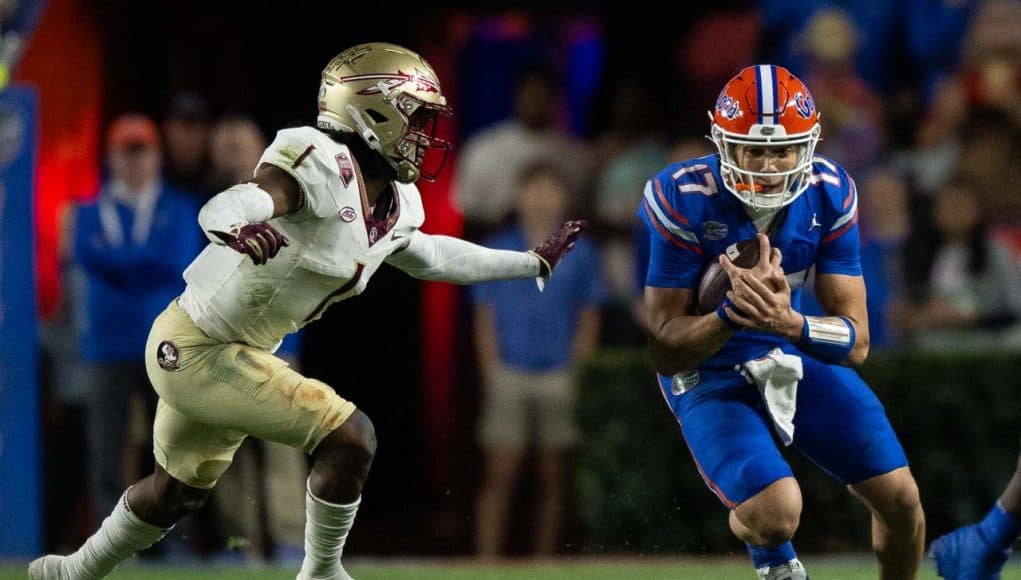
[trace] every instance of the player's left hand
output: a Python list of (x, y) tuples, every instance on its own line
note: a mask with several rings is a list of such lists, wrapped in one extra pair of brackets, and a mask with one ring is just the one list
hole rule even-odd
[(764, 276), (756, 275), (750, 270), (738, 267), (726, 260), (721, 260), (721, 264), (727, 271), (732, 283), (732, 289), (726, 295), (736, 308), (728, 308), (728, 314), (735, 323), (746, 328), (783, 335), (791, 340), (798, 340), (802, 334), (803, 318), (791, 305), (791, 289), (780, 265), (782, 258), (780, 250), (773, 247), (769, 254), (768, 270)]
[(577, 239), (588, 226), (588, 222), (584, 220), (575, 220), (566, 222), (543, 242), (530, 252), (540, 259), (540, 275), (537, 279), (537, 283), (541, 292), (554, 270), (566, 254), (572, 250)]

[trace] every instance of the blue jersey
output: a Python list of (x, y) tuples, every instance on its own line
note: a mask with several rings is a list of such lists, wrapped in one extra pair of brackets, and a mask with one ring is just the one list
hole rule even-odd
[[(781, 478), (793, 475), (775, 445), (771, 417), (762, 396), (737, 367), (776, 348), (802, 358), (803, 376), (798, 382), (792, 444), (842, 484), (853, 484), (907, 465), (907, 460), (878, 399), (853, 370), (806, 356), (780, 336), (756, 331), (737, 331), (713, 357), (702, 364), (696, 373), (682, 373), (678, 384), (670, 377), (659, 376), (661, 393), (678, 420), (695, 462), (708, 487), (730, 508), (741, 504)], [(646, 286), (696, 289), (703, 271), (732, 243), (756, 236), (757, 230), (739, 199), (723, 189), (718, 156), (713, 155), (671, 165), (648, 182), (639, 214), (647, 225), (650, 253)], [(862, 275), (857, 224), (857, 194), (853, 181), (842, 167), (825, 158), (815, 157), (810, 187), (789, 205), (783, 225), (771, 237), (771, 245), (782, 250), (782, 266), (792, 287), (792, 307), (800, 309), (801, 286), (812, 269), (820, 274)]]
[[(639, 214), (649, 230), (650, 252), (646, 286), (697, 289), (702, 272), (731, 244), (755, 236), (757, 231), (742, 202), (724, 188), (717, 154), (669, 165), (646, 184)], [(801, 287), (813, 266), (817, 274), (839, 274), (857, 276), (862, 274), (857, 223), (857, 193), (853, 180), (841, 166), (823, 157), (815, 156), (810, 187), (789, 205), (784, 223), (769, 242), (782, 252), (782, 267), (792, 288), (792, 307), (800, 309)], [(779, 335), (740, 329), (716, 354), (701, 365), (701, 369), (729, 368), (764, 355), (773, 348), (787, 343)]]

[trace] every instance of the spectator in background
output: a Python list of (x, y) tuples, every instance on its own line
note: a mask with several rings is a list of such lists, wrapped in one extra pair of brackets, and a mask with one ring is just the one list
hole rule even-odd
[(849, 15), (843, 9), (829, 8), (818, 11), (809, 21), (799, 40), (799, 46), (806, 58), (805, 80), (813, 89), (813, 96), (819, 109), (827, 112), (826, 119), (827, 138), (820, 141), (818, 152), (839, 160), (852, 175), (865, 175), (884, 150), (884, 128), (882, 124), (882, 107), (880, 99), (855, 71), (854, 63), (859, 47), (859, 33)]
[(1015, 0), (987, 0), (981, 4), (970, 24), (963, 48), (963, 59), (961, 71), (969, 102), (973, 105), (998, 109), (1008, 114), (1015, 125), (1021, 125), (1021, 36), (1018, 32), (1021, 27), (1021, 4)]
[[(561, 264), (561, 274), (538, 295), (530, 280), (489, 283), (475, 287), (475, 340), (484, 388), (484, 400), (478, 435), (485, 454), (484, 481), (478, 498), (475, 533), (477, 554), (485, 559), (499, 556), (507, 533), (512, 495), (527, 445), (533, 438), (537, 449), (539, 491), (537, 495), (534, 552), (545, 557), (557, 551), (563, 511), (564, 455), (577, 436), (574, 418), (574, 383), (572, 375), (573, 365), (591, 355), (597, 345), (603, 291), (597, 251), (586, 239), (579, 240), (572, 256)], [(570, 190), (559, 170), (548, 161), (538, 161), (526, 166), (514, 183), (517, 189), (518, 222), (488, 240), (489, 246), (507, 250), (531, 247), (551, 225), (557, 224), (567, 210)]]
[(165, 163), (164, 172), (167, 182), (175, 187), (194, 194), (203, 202), (217, 190), (212, 188), (209, 179), (209, 110), (206, 101), (200, 96), (190, 93), (179, 93), (172, 100), (163, 122), (165, 145)]
[(967, 122), (968, 108), (962, 83), (956, 77), (949, 77), (937, 86), (932, 100), (914, 131), (914, 143), (913, 148), (893, 154), (889, 167), (899, 174), (911, 193), (925, 200), (923, 207), (928, 206), (928, 200), (934, 192), (948, 182), (956, 166), (962, 143), (962, 134)]
[(868, 31), (868, 42), (863, 44), (855, 57), (855, 67), (859, 75), (875, 90), (885, 95), (920, 84), (926, 101), (936, 80), (955, 66), (960, 45), (972, 11), (981, 0), (938, 1), (928, 0), (905, 0), (898, 2), (818, 0), (762, 0), (759, 5), (768, 50), (767, 59), (786, 63), (795, 74), (807, 74), (803, 54), (798, 49), (798, 40), (808, 22), (820, 11), (836, 7), (845, 9), (858, 30)]
[[(465, 230), (467, 239), (479, 239), (494, 232), (508, 217), (513, 210), (516, 198), (514, 185), (516, 177), (527, 164), (538, 159), (555, 164), (568, 179), (571, 193), (581, 190), (587, 178), (587, 153), (583, 146), (555, 126), (556, 104), (559, 98), (557, 86), (551, 73), (545, 70), (527, 69), (515, 80), (514, 117), (482, 130), (466, 142), (459, 160), (455, 180), (457, 200), (465, 220)], [(568, 199), (569, 206), (573, 206), (573, 199)]]
[[(674, 118), (679, 121), (678, 134), (701, 135), (704, 129), (705, 113), (705, 103), (713, 103), (718, 95), (718, 87), (726, 83), (736, 71), (741, 69), (749, 62), (757, 60), (757, 48), (768, 39), (762, 37), (763, 25), (759, 8), (752, 3), (745, 6), (722, 6), (716, 5), (689, 25), (685, 33), (676, 35), (674, 54), (674, 60), (680, 68), (680, 82), (663, 82), (661, 74), (653, 76), (659, 84), (657, 90), (668, 93), (674, 102), (671, 108)], [(725, 50), (721, 50), (721, 38), (728, 39)], [(680, 88), (670, 91), (669, 84)]]
[(628, 79), (615, 86), (610, 104), (609, 127), (595, 140), (595, 185), (596, 233), (606, 275), (608, 300), (603, 312), (604, 336), (610, 339), (612, 345), (637, 345), (645, 342), (644, 327), (637, 317), (636, 308), (640, 303), (640, 286), (634, 283), (635, 234), (639, 224), (634, 208), (641, 198), (646, 177), (667, 163), (668, 147), (656, 124), (662, 122), (661, 108), (653, 93), (638, 81)]
[(890, 171), (875, 171), (862, 182), (860, 190), (860, 217), (862, 274), (866, 285), (866, 300), (871, 350), (876, 351), (880, 349), (896, 346), (899, 338), (897, 325), (891, 323), (891, 318), (895, 318), (903, 307), (906, 300), (904, 282), (903, 248), (910, 230), (910, 217), (908, 211), (908, 192), (902, 180)]
[(1021, 238), (1021, 194), (1011, 185), (1021, 182), (1021, 166), (1017, 161), (1017, 153), (1021, 147), (1021, 119), (1015, 121), (1008, 112), (988, 107), (972, 107), (968, 113), (955, 170), (961, 176), (975, 185), (975, 192), (982, 196), (981, 201), (994, 225), (1014, 230), (1015, 236)]
[[(308, 469), (304, 455), (300, 450), (274, 442), (248, 438), (235, 454), (232, 468), (224, 473), (213, 493), (212, 497), (224, 535), (228, 538), (243, 538), (244, 541), (228, 542), (228, 546), (243, 546), (248, 557), (259, 559), (269, 557), (288, 562), (300, 562), (303, 555), (305, 478)], [(210, 131), (210, 152), (212, 185), (219, 191), (252, 178), (257, 164), (267, 144), (259, 127), (251, 118), (231, 114), (216, 122)], [(287, 336), (275, 354), (300, 373), (299, 355), (302, 333), (300, 331)]]
[(266, 141), (258, 125), (249, 117), (234, 114), (222, 117), (211, 128), (209, 138), (210, 172), (210, 184), (218, 191), (250, 179), (253, 173), (254, 168), (266, 145)]
[(1021, 276), (1010, 249), (992, 236), (981, 199), (974, 185), (967, 181), (956, 179), (941, 189), (935, 197), (934, 220), (937, 241), (929, 255), (923, 258), (927, 277), (916, 282), (929, 291), (926, 299), (905, 311), (903, 323), (905, 329), (913, 334), (916, 342), (922, 348), (937, 350), (970, 350), (1019, 345), (1016, 340), (1008, 340), (1000, 331), (1015, 326), (1021, 318), (1021, 298), (1016, 291), (1021, 285)]
[(95, 512), (104, 513), (114, 508), (127, 481), (134, 481), (141, 473), (124, 473), (122, 469), (131, 398), (143, 396), (150, 416), (155, 402), (146, 374), (143, 349), (151, 322), (184, 287), (182, 272), (200, 250), (202, 235), (196, 225), (199, 206), (192, 198), (160, 180), (161, 155), (157, 125), (147, 117), (129, 113), (114, 120), (107, 134), (109, 178), (102, 186), (95, 202), (79, 206), (74, 219), (74, 260), (84, 273), (84, 308), (80, 342), (88, 385), (86, 404), (89, 484)]

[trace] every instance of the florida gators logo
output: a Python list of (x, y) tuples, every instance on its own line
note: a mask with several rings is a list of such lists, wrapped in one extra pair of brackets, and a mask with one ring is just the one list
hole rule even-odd
[(733, 120), (742, 115), (740, 105), (737, 100), (734, 99), (725, 93), (722, 92), (716, 104), (716, 110), (724, 117), (729, 120)]
[(803, 93), (799, 91), (794, 96), (795, 106), (799, 114), (806, 119), (810, 119), (816, 109), (814, 99), (808, 94)]

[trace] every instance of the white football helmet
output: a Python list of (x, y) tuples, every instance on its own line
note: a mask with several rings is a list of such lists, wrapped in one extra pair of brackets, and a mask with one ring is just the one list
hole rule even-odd
[[(318, 102), (317, 124), (320, 129), (356, 133), (374, 150), (380, 153), (397, 172), (397, 180), (403, 183), (412, 183), (421, 178), (431, 182), (436, 179), (451, 148), (450, 143), (435, 136), (437, 122), (440, 117), (449, 117), (451, 113), (434, 70), (423, 58), (411, 50), (389, 43), (368, 43), (351, 47), (333, 58), (323, 70)], [(443, 154), (437, 162), (430, 162), (431, 169), (424, 169), (426, 154), (431, 149)]]

